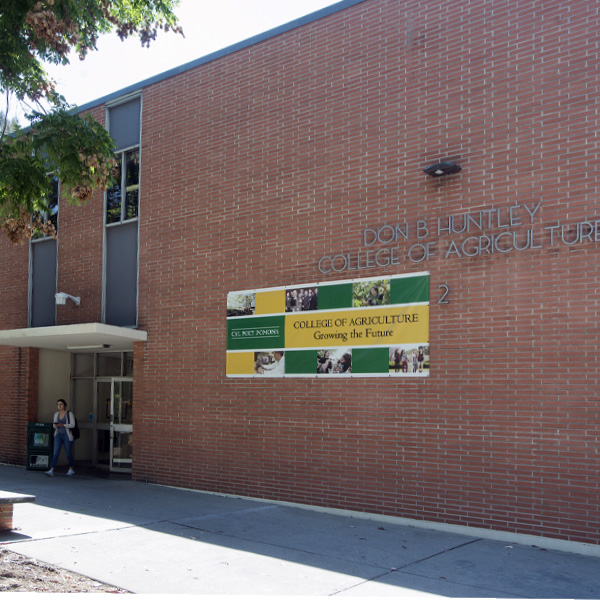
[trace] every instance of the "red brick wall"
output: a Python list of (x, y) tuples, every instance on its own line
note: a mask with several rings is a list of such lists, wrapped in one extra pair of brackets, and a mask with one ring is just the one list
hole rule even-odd
[(0, 348), (0, 371), (2, 379), (2, 385), (0, 389), (0, 400), (4, 417), (0, 425), (0, 462), (14, 464), (26, 464), (27, 434), (27, 423), (37, 420), (38, 390), (37, 380), (38, 370), (38, 351), (34, 349)]
[[(159, 483), (596, 543), (599, 539), (598, 296), (600, 266), (598, 242), (550, 245), (546, 226), (598, 219), (597, 148), (598, 15), (588, 2), (532, 4), (513, 0), (467, 4), (427, 1), (368, 0), (356, 6), (145, 88), (144, 92), (141, 166), (139, 326), (148, 331), (148, 342), (135, 348), (134, 478)], [(229, 291), (419, 271), (431, 271), (431, 371), (429, 379), (225, 379), (226, 296)], [(363, 229), (426, 220), (541, 202), (533, 224), (543, 240), (542, 248), (461, 258), (447, 254), (451, 240), (459, 244), (466, 235), (429, 235), (436, 251), (429, 261), (324, 275), (316, 267), (321, 255), (364, 250)], [(80, 214), (78, 248), (59, 248), (59, 260), (70, 255), (72, 277), (98, 291), (98, 234), (90, 207)], [(459, 175), (435, 181), (421, 169), (437, 159), (453, 159), (464, 168)], [(450, 287), (449, 304), (437, 305), (442, 283)], [(79, 274), (75, 257), (91, 263)], [(485, 228), (489, 235), (507, 230), (498, 226)]]
[[(37, 405), (37, 351), (33, 350), (0, 347), (0, 402), (4, 416), (0, 424), (0, 461), (13, 464), (24, 464), (26, 459), (26, 449), (27, 421), (36, 419)], [(14, 329), (27, 327), (28, 311), (28, 263), (29, 257), (27, 244), (12, 246), (3, 234), (0, 237), (0, 328), (5, 329)]]
[[(82, 299), (78, 307), (72, 302), (57, 306), (57, 325), (61, 325), (94, 322), (102, 322), (102, 287), (104, 207), (103, 192), (96, 192), (83, 208), (69, 203), (63, 195), (61, 199), (59, 217), (59, 231), (57, 290)], [(105, 107), (98, 107), (91, 111), (92, 116), (101, 123), (105, 122)]]
[(13, 504), (4, 504), (0, 506), (0, 530), (11, 530), (13, 527)]
[(3, 232), (0, 236), (0, 289), (1, 297), (0, 320), (2, 329), (13, 329), (27, 327), (28, 321), (28, 272), (29, 250), (27, 243), (14, 246), (9, 243)]
[[(450, 238), (433, 236), (438, 254), (422, 263), (322, 276), (315, 266), (323, 254), (362, 250), (363, 229), (488, 209), (543, 201), (535, 226), (577, 222), (597, 215), (595, 96), (598, 76), (594, 50), (598, 18), (587, 2), (548, 3), (536, 11), (526, 2), (453, 3), (370, 1), (149, 87), (144, 91), (141, 231), (140, 324), (150, 332), (143, 361), (136, 366), (144, 397), (136, 393), (135, 477), (169, 484), (592, 542), (600, 534), (598, 471), (598, 244), (557, 247), (469, 258), (444, 257)], [(228, 291), (421, 270), (431, 270), (431, 377), (427, 380), (238, 380), (225, 378), (225, 299)], [(445, 181), (428, 178), (420, 169), (437, 160), (451, 158), (463, 166), (462, 173)], [(441, 283), (450, 286), (449, 305), (437, 305)], [(164, 433), (167, 444), (155, 444)]]

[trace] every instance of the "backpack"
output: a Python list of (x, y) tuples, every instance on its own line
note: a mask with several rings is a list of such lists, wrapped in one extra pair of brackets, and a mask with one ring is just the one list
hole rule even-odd
[[(74, 416), (75, 424), (73, 428), (71, 428), (72, 435), (74, 440), (75, 440), (80, 438), (80, 430), (78, 426), (76, 417)], [(69, 417), (70, 411), (67, 411), (67, 421), (70, 425), (70, 419)]]

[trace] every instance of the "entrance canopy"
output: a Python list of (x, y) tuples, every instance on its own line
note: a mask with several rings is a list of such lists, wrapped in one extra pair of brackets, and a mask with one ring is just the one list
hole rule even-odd
[(0, 346), (27, 347), (80, 353), (85, 352), (113, 351), (122, 352), (132, 351), (134, 341), (147, 341), (147, 332), (139, 330), (98, 323), (86, 323), (69, 325), (8, 330), (0, 331)]

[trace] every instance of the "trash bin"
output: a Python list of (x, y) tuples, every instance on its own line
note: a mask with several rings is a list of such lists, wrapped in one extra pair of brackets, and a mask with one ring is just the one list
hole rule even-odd
[(27, 434), (27, 464), (25, 468), (35, 470), (49, 470), (53, 451), (53, 423), (29, 423)]

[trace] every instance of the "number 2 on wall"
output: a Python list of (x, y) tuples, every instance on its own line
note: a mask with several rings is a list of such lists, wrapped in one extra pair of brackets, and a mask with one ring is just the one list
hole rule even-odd
[(442, 290), (442, 294), (439, 300), (438, 299), (438, 304), (449, 304), (449, 299), (447, 299), (450, 292), (450, 287), (446, 284), (442, 284), (437, 287), (441, 290)]

